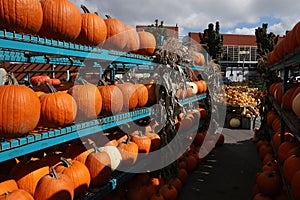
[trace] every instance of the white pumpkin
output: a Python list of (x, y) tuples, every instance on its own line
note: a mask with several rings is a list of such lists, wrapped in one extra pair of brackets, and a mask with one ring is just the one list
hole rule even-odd
[(232, 118), (229, 123), (231, 127), (236, 128), (240, 126), (240, 120), (236, 118)]
[(121, 154), (119, 150), (116, 146), (103, 146), (105, 147), (100, 147), (97, 149), (101, 152), (105, 152), (109, 155), (111, 162), (111, 167), (112, 171), (116, 170), (120, 164), (122, 160), (122, 158)]
[(192, 94), (195, 95), (198, 93), (198, 87), (196, 83), (192, 82), (186, 82), (187, 87), (193, 88), (192, 89)]
[(300, 93), (298, 93), (294, 98), (292, 104), (292, 109), (295, 114), (300, 118)]

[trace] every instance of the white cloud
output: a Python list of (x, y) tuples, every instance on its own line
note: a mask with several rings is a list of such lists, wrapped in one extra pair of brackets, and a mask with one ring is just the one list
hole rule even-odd
[[(293, 0), (287, 0), (283, 1), (275, 0), (228, 0), (224, 1), (216, 0), (153, 0), (149, 1), (141, 0), (70, 0), (77, 5), (84, 4), (93, 11), (98, 11), (101, 16), (108, 14), (123, 21), (125, 23), (131, 25), (147, 25), (153, 23), (155, 19), (163, 20), (166, 25), (173, 25), (178, 24), (181, 30), (195, 30), (202, 32), (207, 26), (210, 23), (220, 22), (221, 32), (225, 33), (228, 32), (244, 34), (248, 34), (263, 23), (269, 23), (269, 30), (281, 35), (284, 34), (285, 30), (290, 29), (300, 20), (300, 4)], [(271, 18), (271, 21), (261, 21), (261, 19), (268, 19)]]
[(254, 35), (255, 33), (255, 28), (249, 28), (243, 27), (245, 28), (236, 28), (232, 31), (225, 32), (228, 34), (234, 34), (249, 35)]

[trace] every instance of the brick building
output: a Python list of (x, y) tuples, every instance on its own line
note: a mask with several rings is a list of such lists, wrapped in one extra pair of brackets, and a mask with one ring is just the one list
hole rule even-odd
[[(224, 52), (223, 57), (220, 62), (222, 70), (224, 73), (224, 75), (234, 81), (241, 81), (247, 79), (255, 79), (260, 75), (256, 72), (257, 62), (257, 51), (256, 53), (257, 48), (256, 39), (255, 35), (249, 35), (227, 34), (223, 34), (223, 44)], [(191, 44), (195, 43), (200, 44), (200, 33), (190, 32), (189, 36)]]
[[(224, 53), (220, 63), (221, 63), (221, 68), (225, 76), (229, 78), (234, 81), (241, 81), (247, 79), (255, 79), (260, 75), (256, 72), (257, 62), (257, 48), (256, 39), (255, 35), (250, 35), (228, 34), (222, 34), (224, 39), (223, 43)], [(174, 37), (184, 41), (190, 43), (190, 45), (196, 44), (200, 44), (200, 34), (204, 34), (199, 32), (189, 32), (188, 35), (182, 38), (178, 32), (178, 25), (174, 26), (164, 26), (167, 31), (167, 35), (170, 37)], [(136, 26), (136, 30), (141, 30), (147, 28), (148, 26), (143, 25)]]

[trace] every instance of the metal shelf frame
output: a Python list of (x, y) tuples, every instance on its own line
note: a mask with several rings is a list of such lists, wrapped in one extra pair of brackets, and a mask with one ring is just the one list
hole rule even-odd
[(68, 58), (70, 59), (75, 58), (80, 61), (77, 62), (78, 66), (81, 60), (81, 65), (84, 65), (83, 60), (94, 60), (103, 61), (118, 62), (135, 64), (146, 65), (153, 65), (153, 58), (135, 54), (129, 54), (125, 52), (121, 52), (103, 49), (98, 47), (94, 47), (76, 44), (68, 42), (61, 41), (44, 38), (41, 38), (37, 36), (8, 32), (4, 30), (0, 30), (0, 59), (4, 61), (34, 62), (44, 63), (52, 56), (58, 56), (53, 64), (59, 64), (70, 65), (74, 62), (62, 62), (61, 58), (65, 59)]
[(31, 134), (27, 136), (14, 139), (8, 141), (4, 141), (0, 143), (0, 162), (1, 162), (24, 155), (30, 153), (53, 146), (59, 144), (73, 140), (81, 137), (89, 135), (123, 124), (149, 116), (155, 113), (152, 108), (143, 108), (145, 109), (136, 110), (131, 112), (119, 114), (114, 116), (105, 117), (100, 119), (76, 124), (66, 127), (58, 129), (51, 130), (46, 132)]
[[(300, 140), (300, 119), (298, 119), (296, 115), (291, 111), (286, 111), (288, 110), (281, 109), (281, 107), (274, 99), (274, 97), (270, 96), (269, 95), (269, 99), (272, 104), (274, 108), (277, 112), (283, 121), (285, 125), (289, 128), (295, 137), (299, 140)], [(284, 131), (284, 128), (283, 129)]]
[[(145, 117), (150, 116), (154, 113), (154, 109), (150, 107), (132, 111), (127, 113), (123, 113), (116, 115), (90, 121), (79, 123), (66, 127), (52, 130), (40, 133), (29, 134), (28, 136), (18, 138), (7, 141), (0, 142), (0, 162), (1, 162), (24, 155), (30, 153), (72, 140), (85, 136), (100, 132), (135, 120), (141, 119)], [(195, 96), (181, 100), (181, 105), (186, 105), (193, 102), (201, 100), (206, 98), (206, 94), (200, 94), (202, 95)]]

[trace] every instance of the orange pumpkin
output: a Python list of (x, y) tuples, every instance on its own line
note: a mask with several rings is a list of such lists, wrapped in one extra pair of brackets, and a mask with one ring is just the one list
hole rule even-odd
[(285, 178), (288, 183), (291, 183), (293, 177), (298, 170), (300, 170), (300, 152), (295, 153), (297, 154), (292, 155), (285, 160), (283, 164), (283, 173)]
[(140, 46), (140, 41), (139, 36), (137, 32), (132, 26), (126, 25), (125, 24), (126, 33), (127, 31), (128, 39), (126, 45), (124, 49), (125, 52), (134, 53), (136, 53)]
[(82, 20), (81, 14), (79, 9), (77, 8), (75, 4), (70, 1), (66, 0), (41, 0), (41, 3), (43, 11), (43, 23), (41, 28), (38, 34), (43, 37), (45, 37), (59, 40), (70, 41), (74, 41), (79, 35), (81, 30)]
[(45, 175), (49, 173), (49, 167), (45, 165), (47, 164), (38, 159), (32, 159), (28, 160), (24, 160), (18, 163), (16, 166), (12, 168), (10, 172), (10, 176), (17, 182), (19, 189), (23, 189), (27, 191), (32, 195), (34, 194), (39, 180)]
[(288, 110), (292, 110), (292, 105), (293, 99), (291, 99), (294, 93), (297, 88), (298, 87), (293, 87), (289, 89), (288, 89), (285, 93), (282, 98), (282, 105), (284, 109)]
[[(121, 84), (117, 84), (117, 87), (121, 90), (123, 98), (123, 109), (128, 111), (136, 108), (138, 104), (138, 93), (134, 84), (127, 82), (128, 83)], [(120, 98), (119, 96), (118, 98)]]
[(80, 84), (76, 84), (69, 89), (68, 92), (73, 97), (76, 102), (78, 112), (75, 119), (82, 120), (90, 119), (94, 118), (94, 119), (100, 114), (102, 107), (102, 97), (97, 87), (98, 86), (93, 85), (82, 79), (80, 80)]
[(296, 172), (293, 177), (291, 181), (291, 189), (295, 200), (299, 200), (300, 198), (300, 192), (299, 188), (300, 184), (300, 170)]
[(13, 85), (0, 85), (0, 97), (1, 95), (0, 104), (1, 111), (0, 126), (0, 137), (8, 138), (19, 137), (33, 130), (37, 126), (40, 116), (40, 102), (37, 96), (34, 91), (27, 87), (18, 85), (16, 80), (13, 75), (9, 75), (9, 80), (11, 80)]
[(0, 196), (0, 200), (34, 200), (33, 196), (31, 194), (26, 191), (22, 189), (16, 189), (18, 190), (13, 190), (1, 195)]
[(84, 5), (80, 5), (84, 12), (85, 13), (81, 14), (82, 20), (81, 31), (78, 37), (74, 42), (77, 43), (85, 45), (93, 46), (97, 46), (98, 45), (102, 42), (104, 42), (107, 36), (107, 28), (105, 23), (101, 16), (98, 15), (90, 12)]
[(109, 85), (105, 86), (98, 86), (102, 99), (102, 112), (100, 113), (107, 114), (114, 114), (118, 113), (122, 110), (123, 106), (123, 96), (122, 92), (117, 86), (113, 85)]
[(278, 194), (281, 188), (281, 180), (277, 172), (273, 171), (264, 171), (259, 173), (258, 174), (256, 180), (258, 187), (261, 192), (266, 194), (269, 195), (273, 195)]
[(299, 117), (300, 117), (300, 93), (298, 93), (293, 99), (292, 105), (292, 109), (295, 114)]
[(128, 36), (125, 25), (123, 22), (115, 18), (111, 18), (110, 16), (106, 15), (107, 18), (105, 19), (104, 20), (105, 23), (107, 28), (107, 37), (103, 47), (106, 49), (122, 50), (124, 49), (126, 45), (128, 40)]
[(5, 177), (0, 177), (1, 178), (0, 181), (0, 195), (1, 195), (9, 191), (17, 190), (18, 188), (18, 186), (15, 180), (11, 178), (7, 177), (3, 178)]
[(201, 66), (205, 64), (205, 59), (203, 54), (199, 52), (194, 52), (194, 56), (193, 59), (194, 57), (194, 62), (196, 65), (200, 65)]
[(82, 163), (78, 161), (74, 160), (72, 160), (70, 161), (62, 157), (61, 158), (62, 164), (57, 165), (55, 168), (55, 170), (59, 173), (61, 173), (67, 175), (72, 181), (74, 185), (74, 195), (77, 196), (78, 196), (84, 193), (88, 188), (90, 184), (90, 176), (88, 168)]
[(40, 96), (41, 108), (40, 125), (48, 127), (62, 127), (71, 124), (74, 120), (76, 116), (77, 112), (77, 106), (76, 102), (73, 97), (69, 94), (61, 91), (56, 91), (56, 89), (52, 86), (48, 84), (46, 85), (51, 89), (51, 93), (45, 94)]
[(136, 143), (132, 142), (131, 143), (130, 137), (127, 137), (127, 140), (124, 142), (118, 144), (118, 148), (121, 154), (122, 158), (122, 165), (126, 167), (133, 165), (136, 161), (138, 156), (138, 145)]
[(141, 108), (145, 106), (147, 104), (148, 100), (148, 90), (145, 85), (141, 84), (137, 84), (135, 85), (138, 97), (138, 101), (137, 108)]
[(141, 55), (145, 55), (149, 56), (153, 55), (154, 52), (156, 47), (156, 40), (153, 34), (149, 32), (143, 31), (138, 31), (139, 39), (140, 39), (140, 43), (139, 50), (136, 52)]
[(151, 139), (147, 136), (142, 133), (143, 132), (137, 131), (133, 131), (135, 132), (131, 133), (130, 137), (132, 142), (136, 143), (138, 146), (138, 152), (140, 153), (144, 153), (148, 154), (150, 151), (151, 143)]
[(53, 168), (51, 173), (44, 176), (38, 181), (34, 195), (34, 199), (37, 200), (51, 199), (56, 200), (62, 199), (67, 200), (72, 200), (74, 197), (74, 185), (70, 177), (64, 174), (56, 172), (57, 171)]
[(294, 141), (286, 141), (282, 143), (281, 143), (278, 149), (278, 159), (281, 163), (285, 163), (284, 162), (288, 157), (288, 152), (294, 148), (298, 146), (298, 145), (299, 144)]
[(8, 31), (22, 33), (36, 34), (40, 29), (42, 25), (43, 21), (43, 11), (39, 0), (25, 0), (21, 1), (13, 0), (0, 0), (0, 28), (1, 30), (5, 29)]
[(90, 153), (87, 158), (85, 164), (87, 167), (90, 173), (91, 177), (91, 185), (95, 187), (104, 185), (111, 177), (112, 171), (110, 167), (111, 162), (109, 154), (103, 151), (104, 152), (100, 152), (96, 147), (94, 151), (95, 152)]
[(164, 184), (159, 190), (160, 194), (167, 200), (176, 200), (178, 195), (178, 193), (176, 189), (173, 185), (169, 184)]

